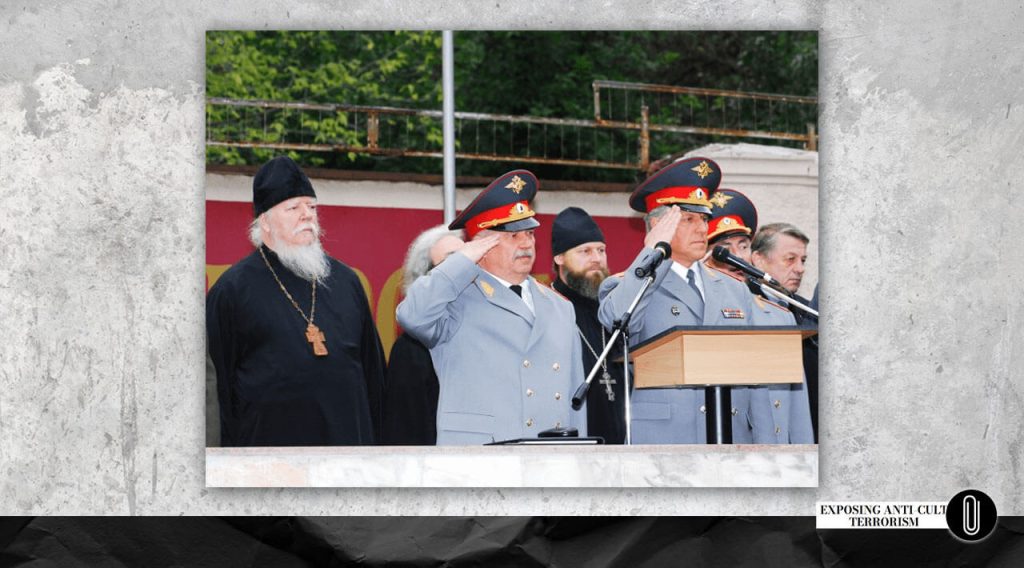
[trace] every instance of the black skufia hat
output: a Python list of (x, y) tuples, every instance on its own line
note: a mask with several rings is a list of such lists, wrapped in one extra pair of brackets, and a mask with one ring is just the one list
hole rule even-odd
[(584, 243), (595, 242), (606, 242), (601, 229), (586, 211), (578, 207), (568, 207), (557, 215), (552, 226), (552, 255), (556, 256)]
[(281, 156), (272, 159), (259, 168), (253, 182), (253, 198), (254, 216), (258, 217), (263, 213), (280, 203), (291, 198), (306, 196), (316, 198), (316, 194), (308, 177), (292, 159), (286, 156)]

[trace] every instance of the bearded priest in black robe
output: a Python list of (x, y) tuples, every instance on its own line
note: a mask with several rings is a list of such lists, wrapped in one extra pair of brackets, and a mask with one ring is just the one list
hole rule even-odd
[(280, 156), (263, 165), (255, 176), (253, 187), (254, 218), (249, 235), (256, 250), (226, 271), (207, 293), (208, 368), (215, 371), (222, 446), (318, 446), (375, 444), (379, 432), (385, 364), (381, 345), (364, 290), (354, 270), (325, 254), (321, 246), (315, 193), (309, 179), (292, 159)]
[[(555, 277), (552, 288), (572, 302), (575, 310), (577, 330), (583, 343), (582, 360), (585, 377), (590, 372), (611, 336), (598, 321), (598, 288), (609, 275), (605, 238), (597, 224), (586, 211), (577, 207), (568, 207), (557, 215), (552, 226), (552, 252)], [(622, 364), (613, 361), (622, 357), (622, 345), (617, 345), (612, 350), (592, 382), (587, 394), (588, 435), (603, 437), (608, 444), (623, 444), (625, 439), (625, 418)]]

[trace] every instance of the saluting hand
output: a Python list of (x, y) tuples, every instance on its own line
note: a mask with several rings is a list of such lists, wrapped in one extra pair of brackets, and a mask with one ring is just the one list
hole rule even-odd
[(671, 243), (678, 225), (682, 216), (681, 210), (677, 207), (671, 206), (668, 212), (653, 220), (654, 225), (645, 237), (644, 244), (646, 248), (653, 248), (659, 242)]
[(492, 234), (487, 236), (482, 237), (466, 242), (458, 251), (475, 263), (478, 263), (486, 253), (496, 246), (499, 242), (500, 236), (496, 234)]

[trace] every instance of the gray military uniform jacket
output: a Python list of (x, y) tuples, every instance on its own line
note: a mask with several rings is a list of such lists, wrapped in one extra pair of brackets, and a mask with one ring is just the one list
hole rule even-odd
[(571, 302), (530, 278), (522, 284), (530, 287), (535, 309), (533, 314), (522, 299), (461, 253), (455, 253), (413, 284), (397, 310), (399, 325), (429, 348), (440, 386), (437, 419), (437, 445), (480, 444), (509, 439), (535, 437), (541, 431), (555, 427), (577, 427), (581, 436), (586, 436), (586, 410), (573, 411), (569, 403), (575, 390), (583, 381), (581, 345), (575, 326), (575, 315)]
[[(750, 398), (749, 411), (752, 439), (739, 441), (734, 434), (734, 443), (783, 444), (787, 443), (800, 444), (813, 444), (813, 430), (811, 420), (806, 378), (803, 383), (791, 385), (778, 385), (746, 389)], [(752, 320), (753, 325), (772, 326), (796, 326), (794, 315), (785, 308), (756, 296), (752, 296), (755, 308)]]
[[(665, 261), (657, 270), (654, 284), (638, 305), (630, 322), (630, 345), (640, 343), (672, 327), (700, 325), (717, 326), (771, 325), (757, 311), (761, 309), (754, 302), (753, 297), (742, 283), (699, 262), (705, 294), (704, 309), (698, 310), (701, 301), (697, 292), (671, 270), (671, 263)], [(636, 389), (632, 397), (632, 439), (634, 443), (660, 444), (675, 443), (706, 443), (706, 428), (703, 389), (684, 388)], [(733, 443), (784, 443), (789, 441), (789, 400), (769, 396), (767, 388), (747, 388), (733, 387)], [(642, 280), (634, 275), (635, 268), (646, 263), (654, 251), (645, 247), (622, 277), (607, 278), (600, 291), (599, 320), (607, 327), (624, 312), (640, 288)], [(775, 400), (780, 400), (779, 407), (774, 406)]]

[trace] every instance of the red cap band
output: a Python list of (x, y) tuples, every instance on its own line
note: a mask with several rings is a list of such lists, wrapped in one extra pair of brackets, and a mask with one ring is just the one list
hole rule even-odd
[(483, 230), (492, 228), (507, 223), (532, 217), (536, 214), (530, 209), (529, 202), (524, 200), (516, 202), (510, 205), (503, 205), (499, 207), (485, 211), (473, 217), (466, 222), (465, 228), (468, 239), (472, 239), (476, 234)]
[(712, 239), (722, 234), (729, 232), (741, 232), (749, 236), (752, 231), (749, 227), (746, 227), (741, 217), (737, 215), (728, 215), (722, 217), (714, 218), (709, 221), (708, 234), (708, 240)]
[(645, 201), (648, 213), (661, 205), (670, 205), (676, 203), (685, 203), (695, 205), (702, 205), (710, 208), (708, 189), (698, 186), (672, 186), (653, 192), (645, 197)]

